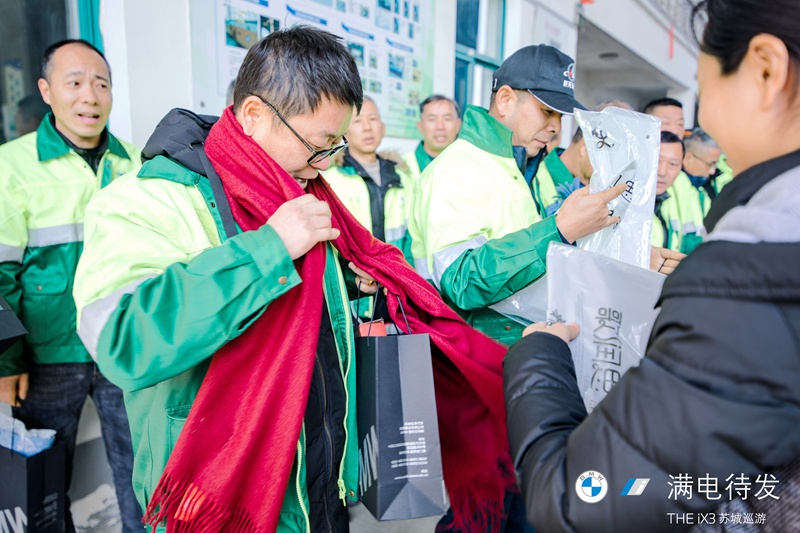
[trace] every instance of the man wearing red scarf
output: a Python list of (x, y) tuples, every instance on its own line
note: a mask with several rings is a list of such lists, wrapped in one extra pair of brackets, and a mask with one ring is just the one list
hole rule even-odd
[[(439, 349), (433, 361), (445, 480), (459, 528), (482, 532), (500, 523), (504, 490), (514, 485), (507, 448), (501, 365), (505, 349), (469, 327), (443, 303), (433, 288), (410, 268), (397, 248), (378, 241), (350, 215), (317, 172), (328, 168), (330, 155), (343, 148), (353, 108), (359, 109), (363, 98), (358, 70), (346, 47), (335, 36), (317, 29), (300, 27), (272, 34), (250, 48), (235, 82), (234, 103), (219, 120), (175, 109), (162, 120), (145, 148), (143, 168), (118, 180), (91, 200), (85, 220), (85, 248), (76, 278), (75, 297), (79, 311), (79, 334), (106, 376), (125, 391), (135, 453), (134, 488), (150, 525), (176, 532), (348, 531), (346, 500), (357, 501), (356, 402), (353, 331), (344, 280), (374, 289), (374, 279), (403, 302), (413, 332), (428, 334)], [(389, 314), (395, 319), (399, 299), (390, 297)]]

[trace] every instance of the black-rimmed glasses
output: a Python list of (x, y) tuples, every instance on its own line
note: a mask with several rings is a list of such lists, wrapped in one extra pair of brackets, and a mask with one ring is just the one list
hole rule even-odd
[(317, 150), (300, 135), (277, 110), (275, 107), (258, 94), (250, 93), (253, 96), (257, 97), (275, 113), (275, 114), (284, 124), (303, 144), (312, 154), (306, 162), (310, 165), (318, 163), (328, 157), (332, 157), (348, 146), (348, 142), (344, 136), (342, 138), (342, 143), (329, 149), (321, 150)]

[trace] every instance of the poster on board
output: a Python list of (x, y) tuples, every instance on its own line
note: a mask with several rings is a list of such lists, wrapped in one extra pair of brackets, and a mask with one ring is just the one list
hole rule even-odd
[(417, 135), (416, 125), (419, 113), (419, 103), (431, 93), (433, 84), (433, 32), (424, 28), (433, 28), (433, 0), (287, 0), (278, 2), (273, 0), (218, 0), (216, 4), (215, 31), (217, 62), (217, 90), (222, 95), (235, 77), (247, 51), (257, 41), (273, 32), (300, 24), (321, 28), (342, 37), (358, 65), (363, 89), (378, 105), (389, 137), (413, 137)]

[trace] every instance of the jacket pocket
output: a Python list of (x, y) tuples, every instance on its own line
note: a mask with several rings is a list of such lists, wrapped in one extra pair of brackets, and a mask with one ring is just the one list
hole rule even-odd
[(183, 428), (192, 405), (183, 405), (181, 406), (170, 407), (166, 409), (167, 421), (167, 444), (170, 456)]
[(65, 273), (58, 272), (53, 273), (30, 275), (22, 275), (21, 283), (25, 295), (29, 297), (59, 295), (65, 293), (69, 282), (68, 277)]
[(28, 272), (22, 275), (20, 282), (22, 289), (21, 305), (23, 322), (29, 334), (24, 341), (33, 346), (67, 346), (77, 341), (75, 331), (76, 311), (70, 288), (70, 279), (64, 271), (41, 271), (33, 273)]

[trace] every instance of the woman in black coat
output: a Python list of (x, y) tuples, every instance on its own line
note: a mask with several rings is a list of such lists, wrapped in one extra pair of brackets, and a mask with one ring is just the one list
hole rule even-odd
[[(705, 223), (710, 233), (705, 243), (684, 260), (665, 283), (659, 304), (661, 309), (640, 367), (630, 370), (588, 417), (576, 381), (568, 343), (579, 334), (577, 325), (530, 326), (528, 335), (510, 349), (504, 365), (509, 438), (529, 520), (538, 532), (641, 532), (674, 531), (692, 527), (716, 531), (800, 531), (800, 246), (800, 3), (796, 0), (707, 0), (697, 7), (708, 15), (698, 65), (699, 123), (723, 149), (736, 176), (715, 201)], [(595, 485), (595, 504), (578, 497), (580, 491), (590, 496)]]

